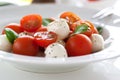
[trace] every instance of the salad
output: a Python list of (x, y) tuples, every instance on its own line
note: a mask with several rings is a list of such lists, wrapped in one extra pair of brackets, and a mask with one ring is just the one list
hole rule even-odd
[[(103, 49), (104, 49), (104, 40), (102, 36), (100, 34), (98, 30), (91, 22), (86, 20), (82, 20), (78, 15), (72, 12), (66, 11), (67, 12), (62, 12), (58, 18), (59, 19), (49, 18), (42, 18), (42, 16), (38, 14), (31, 14), (24, 16), (20, 19), (20, 23), (15, 23), (7, 24), (2, 31), (2, 32), (0, 35), (0, 50), (1, 50), (13, 53), (11, 54), (16, 54), (30, 56), (35, 56), (42, 55), (42, 57), (51, 58), (69, 57), (80, 56), (94, 53)], [(100, 31), (101, 33), (101, 29), (99, 27)]]

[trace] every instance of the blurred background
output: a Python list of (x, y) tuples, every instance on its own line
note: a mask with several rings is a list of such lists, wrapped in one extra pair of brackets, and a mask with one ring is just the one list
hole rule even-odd
[(118, 4), (120, 4), (120, 0), (0, 0), (0, 6), (14, 5), (19, 6), (26, 6), (34, 4), (40, 4), (38, 5), (44, 4), (48, 4), (59, 5), (63, 6), (61, 5), (69, 5), (79, 7), (83, 7), (99, 10), (101, 10), (108, 7), (112, 7), (113, 8), (114, 6), (114, 9), (111, 9), (115, 14), (120, 15), (120, 8), (119, 10), (120, 5)]
[(116, 1), (117, 0), (0, 0), (0, 6), (9, 5), (7, 4), (12, 4), (20, 6), (28, 5), (33, 4), (39, 4), (37, 3), (42, 4), (47, 4), (45, 3), (50, 4), (62, 4), (76, 6), (80, 7), (83, 6), (91, 8), (100, 9), (104, 8), (108, 6), (112, 6)]

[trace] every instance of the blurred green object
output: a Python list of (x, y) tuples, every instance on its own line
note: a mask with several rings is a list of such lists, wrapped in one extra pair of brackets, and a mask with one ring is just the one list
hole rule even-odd
[(0, 6), (12, 5), (10, 3), (4, 2), (0, 2)]
[(97, 29), (100, 35), (101, 33), (102, 35), (103, 29), (101, 26), (98, 26)]

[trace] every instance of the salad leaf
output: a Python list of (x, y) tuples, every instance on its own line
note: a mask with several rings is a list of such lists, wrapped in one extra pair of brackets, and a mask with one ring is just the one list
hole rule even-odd
[(75, 34), (83, 33), (87, 31), (89, 27), (89, 26), (85, 24), (80, 24), (82, 25), (78, 25), (74, 33)]
[(5, 33), (7, 37), (7, 38), (12, 44), (14, 41), (18, 36), (18, 34), (16, 32), (9, 28), (5, 28)]
[(98, 26), (97, 29), (100, 35), (103, 31), (103, 28), (100, 26)]
[(52, 20), (49, 18), (44, 18), (42, 19), (42, 23), (45, 27), (46, 26), (53, 21), (54, 20)]

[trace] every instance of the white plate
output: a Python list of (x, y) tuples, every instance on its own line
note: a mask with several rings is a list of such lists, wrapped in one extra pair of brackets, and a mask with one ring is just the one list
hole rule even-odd
[(81, 70), (66, 73), (54, 74), (41, 74), (28, 72), (20, 70), (17, 69), (10, 65), (6, 63), (0, 62), (0, 80), (120, 80), (120, 71), (116, 68), (115, 67), (112, 63), (108, 61), (103, 61), (105, 62), (102, 62), (91, 64), (90, 65), (85, 67), (86, 68), (79, 69)]
[[(36, 57), (38, 58), (33, 57), (29, 57), (17, 55), (0, 51), (0, 57), (1, 59), (11, 63), (16, 67), (23, 70), (35, 72), (52, 73), (64, 72), (71, 71), (79, 69), (84, 66), (94, 62), (103, 60), (119, 56), (120, 54), (117, 50), (115, 44), (112, 44), (112, 45), (104, 50), (94, 54), (83, 56), (71, 58), (63, 59), (48, 59), (42, 58)], [(22, 16), (33, 13), (37, 13), (42, 15), (44, 17), (54, 17), (58, 16), (61, 12), (66, 11), (71, 11), (77, 14), (82, 18), (80, 19), (89, 20), (90, 20), (92, 15), (97, 12), (94, 10), (86, 8), (81, 8), (69, 6), (61, 5), (43, 5), (39, 4), (41, 5), (36, 5), (20, 7), (11, 6), (11, 7), (0, 8), (0, 26), (3, 26), (9, 23), (14, 22), (18, 22), (21, 18)], [(104, 27), (104, 37), (106, 36), (110, 37), (111, 36), (108, 32), (108, 28), (107, 31)]]

